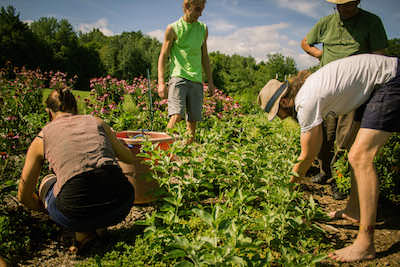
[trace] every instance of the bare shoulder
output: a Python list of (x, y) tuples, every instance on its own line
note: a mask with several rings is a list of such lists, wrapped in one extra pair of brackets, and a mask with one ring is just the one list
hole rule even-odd
[(165, 35), (166, 40), (172, 41), (176, 39), (177, 37), (177, 36), (172, 26), (170, 25), (168, 25), (166, 30)]

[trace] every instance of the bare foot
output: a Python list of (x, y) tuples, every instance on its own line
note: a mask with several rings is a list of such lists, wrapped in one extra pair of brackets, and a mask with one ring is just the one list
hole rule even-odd
[(334, 260), (340, 262), (350, 262), (366, 260), (370, 260), (375, 258), (375, 249), (373, 244), (366, 246), (361, 244), (356, 240), (353, 244), (349, 246), (339, 250), (337, 250), (333, 253), (329, 254), (329, 257)]
[(339, 210), (330, 212), (328, 213), (328, 217), (331, 219), (343, 219), (351, 221), (353, 223), (359, 223), (359, 215), (354, 215), (350, 212), (347, 212), (346, 209), (342, 209), (344, 210)]

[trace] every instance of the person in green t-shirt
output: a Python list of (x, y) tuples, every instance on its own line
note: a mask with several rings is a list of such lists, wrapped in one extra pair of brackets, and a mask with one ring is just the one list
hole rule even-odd
[[(365, 53), (384, 54), (384, 50), (388, 44), (386, 33), (383, 24), (379, 17), (358, 7), (360, 0), (327, 0), (328, 2), (335, 3), (338, 12), (322, 18), (317, 22), (302, 41), (301, 46), (306, 53), (320, 60), (320, 68), (332, 61), (352, 55)], [(329, 115), (324, 122), (324, 141), (318, 159), (320, 167), (320, 173), (313, 177), (313, 182), (324, 184), (332, 176), (332, 170), (335, 163), (340, 156), (344, 151), (348, 151), (354, 141), (356, 135), (359, 128), (358, 123), (354, 122), (354, 112), (335, 118)], [(331, 186), (334, 200), (344, 199), (346, 195), (338, 190), (335, 181), (332, 181)], [(317, 44), (322, 44), (322, 50), (315, 46)]]
[[(170, 117), (167, 128), (170, 129), (186, 115), (187, 127), (190, 137), (186, 143), (193, 143), (196, 129), (196, 123), (202, 119), (203, 89), (203, 68), (208, 80), (208, 91), (211, 96), (214, 92), (214, 87), (209, 60), (207, 48), (207, 44), (208, 30), (206, 25), (198, 20), (205, 6), (206, 0), (183, 0), (183, 7), (184, 15), (177, 21), (169, 25), (166, 30), (163, 44), (161, 50), (158, 63), (158, 93), (160, 97), (164, 99), (168, 97), (168, 113)], [(165, 80), (165, 67), (169, 57), (170, 58), (170, 79), (168, 89)]]

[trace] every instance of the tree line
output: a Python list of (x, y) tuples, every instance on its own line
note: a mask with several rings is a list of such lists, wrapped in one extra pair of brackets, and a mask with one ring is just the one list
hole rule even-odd
[[(109, 75), (118, 79), (131, 80), (136, 77), (145, 76), (149, 68), (151, 75), (151, 79), (157, 79), (157, 65), (161, 44), (158, 40), (144, 34), (140, 31), (124, 32), (118, 35), (106, 36), (97, 28), (87, 33), (75, 32), (71, 24), (65, 19), (58, 20), (52, 17), (43, 17), (29, 24), (20, 20), (19, 15), (13, 6), (0, 7), (0, 67), (9, 64), (18, 67), (24, 66), (30, 69), (39, 69), (43, 71), (59, 71), (67, 73), (69, 77), (77, 76), (75, 88), (81, 90), (89, 90), (89, 82), (91, 78)], [(254, 96), (270, 78), (283, 79), (298, 72), (294, 59), (280, 54), (269, 54), (266, 61), (257, 62), (253, 57), (245, 57), (238, 55), (226, 55), (219, 52), (213, 52), (209, 54), (213, 72), (214, 84), (226, 93), (232, 95), (243, 95)], [(388, 55), (400, 56), (400, 39), (389, 40)]]

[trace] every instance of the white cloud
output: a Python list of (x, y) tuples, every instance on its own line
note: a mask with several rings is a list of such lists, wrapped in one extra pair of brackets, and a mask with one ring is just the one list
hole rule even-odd
[(228, 35), (222, 36), (216, 36), (210, 35), (208, 42), (208, 47), (210, 51), (219, 51), (223, 53), (231, 55), (234, 54), (238, 54), (243, 56), (247, 56), (251, 55), (259, 61), (264, 60), (267, 54), (281, 51), (280, 50), (280, 39), (285, 38), (280, 35), (278, 31), (288, 27), (288, 24), (284, 23), (262, 26), (241, 28)]
[(114, 34), (108, 27), (108, 20), (104, 18), (101, 19), (93, 23), (81, 24), (79, 24), (78, 29), (78, 30), (83, 32), (84, 33), (89, 32), (93, 29), (96, 28), (100, 30), (103, 34), (107, 36), (111, 36)]
[(147, 33), (147, 35), (148, 35), (156, 39), (161, 42), (163, 42), (164, 36), (164, 31), (163, 31), (159, 29), (157, 30), (155, 30)]
[[(290, 25), (286, 23), (280, 23), (278, 24), (268, 25), (252, 27), (240, 28), (229, 34), (221, 35), (216, 35), (210, 34), (207, 43), (209, 52), (218, 51), (224, 54), (230, 55), (237, 54), (243, 56), (252, 56), (258, 62), (267, 60), (267, 55), (269, 54), (280, 53), (285, 56), (293, 57), (296, 63), (298, 69), (304, 69), (317, 64), (319, 62), (304, 52), (301, 52), (300, 43), (298, 40), (292, 40), (286, 35), (281, 34), (280, 32), (290, 27)], [(155, 30), (146, 34), (157, 39), (161, 42), (163, 42), (164, 31), (160, 30)]]
[(23, 22), (29, 25), (35, 21), (32, 20), (24, 20)]
[(232, 24), (225, 20), (221, 19), (218, 19), (210, 21), (207, 24), (210, 30), (208, 31), (219, 32), (227, 32), (236, 29), (236, 26)]
[(215, 51), (230, 55), (234, 54), (238, 54), (242, 56), (251, 56), (255, 58), (257, 62), (266, 61), (268, 54), (280, 53), (285, 56), (289, 56), (294, 58), (298, 69), (304, 69), (318, 64), (318, 61), (301, 50), (299, 40), (292, 40), (286, 35), (281, 34), (280, 32), (290, 27), (290, 25), (286, 23), (279, 23), (279, 24), (242, 28), (238, 29), (229, 35), (219, 36), (210, 35), (208, 41), (208, 49), (210, 52)]
[(325, 15), (326, 15), (322, 8), (322, 4), (326, 4), (323, 1), (317, 0), (276, 0), (275, 1), (280, 7), (289, 9), (308, 16), (316, 19), (320, 18)]

